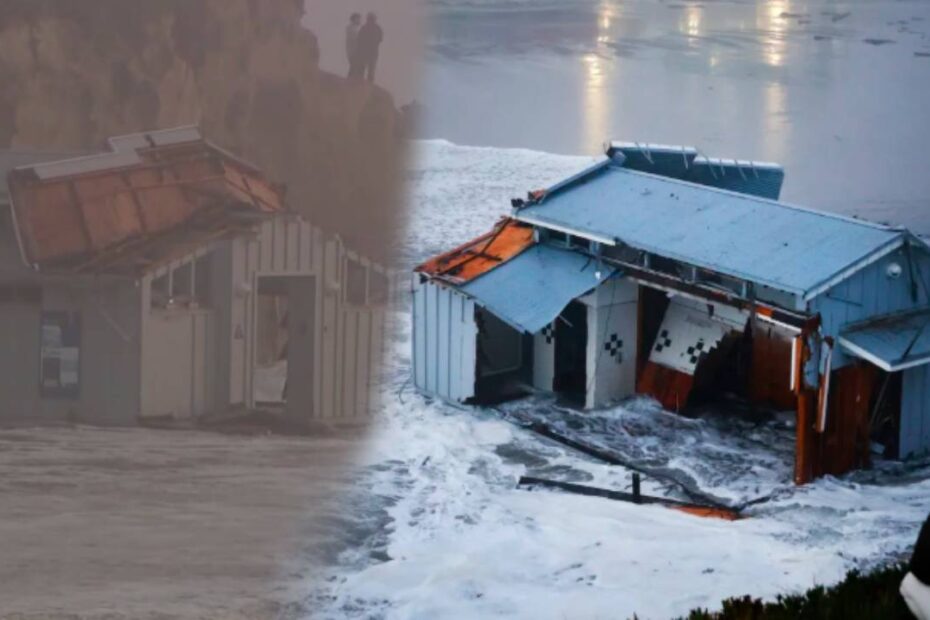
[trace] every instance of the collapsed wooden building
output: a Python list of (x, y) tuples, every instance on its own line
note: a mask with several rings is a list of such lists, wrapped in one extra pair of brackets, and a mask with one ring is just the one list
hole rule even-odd
[(796, 411), (795, 481), (801, 484), (823, 474), (837, 474), (865, 465), (876, 450), (891, 458), (905, 458), (930, 448), (930, 247), (909, 231), (778, 202), (784, 172), (778, 165), (704, 158), (694, 148), (614, 143), (601, 162), (552, 187), (513, 201), (513, 211), (487, 234), (418, 266), (414, 278), (414, 381), (419, 390), (454, 402), (479, 403), (509, 398), (527, 387), (554, 393), (584, 408), (598, 408), (638, 394), (652, 395), (667, 409), (681, 412), (700, 400), (727, 393), (778, 409)]
[(10, 190), (0, 196), (0, 312), (0, 391), (5, 397), (0, 422), (36, 424), (67, 420), (124, 425), (156, 418), (190, 419), (231, 410), (262, 408), (281, 411), (295, 424), (363, 418), (370, 408), (371, 377), (381, 357), (383, 321), (388, 281), (384, 270), (301, 218), (286, 202), (284, 188), (269, 181), (259, 170), (204, 139), (195, 126), (110, 138), (110, 152), (68, 158), (25, 151), (0, 152)]

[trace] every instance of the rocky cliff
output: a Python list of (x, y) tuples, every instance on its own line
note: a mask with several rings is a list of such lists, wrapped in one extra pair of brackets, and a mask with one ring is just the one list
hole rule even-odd
[(315, 35), (300, 26), (302, 0), (178, 0), (138, 1), (116, 0), (2, 0), (0, 10), (0, 146), (71, 150), (100, 148), (107, 137), (123, 133), (197, 123), (211, 139), (263, 168), (270, 177), (287, 184), (292, 205), (322, 226), (339, 233), (362, 251), (385, 260), (399, 221), (398, 181), (403, 145), (398, 135), (397, 113), (390, 95), (381, 89), (328, 74), (319, 69)]

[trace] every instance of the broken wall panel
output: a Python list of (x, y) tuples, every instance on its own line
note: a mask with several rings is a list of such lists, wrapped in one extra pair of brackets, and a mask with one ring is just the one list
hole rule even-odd
[(642, 369), (637, 385), (637, 392), (655, 397), (666, 410), (677, 412), (682, 410), (686, 404), (694, 383), (694, 376), (651, 362), (647, 362)]
[(756, 402), (765, 402), (784, 410), (793, 410), (796, 406), (796, 396), (791, 388), (792, 362), (792, 344), (794, 333), (771, 323), (758, 320), (752, 323), (752, 357), (749, 380), (749, 397)]
[(637, 386), (638, 392), (653, 395), (668, 408), (678, 411), (686, 405), (691, 390), (695, 385), (695, 376), (699, 365), (712, 351), (716, 349), (727, 335), (744, 331), (749, 318), (748, 312), (727, 306), (680, 297), (673, 297), (667, 308), (649, 355), (649, 360), (642, 372)]
[(877, 375), (876, 369), (870, 365), (857, 363), (832, 372), (828, 411), (824, 432), (818, 436), (814, 475), (839, 475), (868, 464), (870, 447), (869, 426), (872, 399)]
[(733, 331), (743, 331), (749, 318), (749, 313), (731, 307), (678, 297), (671, 300), (649, 358), (651, 362), (688, 374), (693, 375), (702, 356), (718, 345), (725, 335)]

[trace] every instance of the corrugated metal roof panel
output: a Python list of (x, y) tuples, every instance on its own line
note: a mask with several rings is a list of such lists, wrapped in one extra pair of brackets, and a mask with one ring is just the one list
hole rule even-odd
[(87, 156), (35, 165), (30, 167), (39, 179), (45, 180), (68, 176), (77, 175), (123, 167), (135, 166), (143, 163), (136, 151), (121, 151), (118, 152)]
[(785, 175), (783, 169), (776, 165), (734, 160), (726, 161), (698, 157), (687, 175), (680, 178), (683, 180), (708, 186), (774, 200), (779, 198)]
[(904, 239), (904, 232), (886, 227), (772, 201), (630, 170), (610, 164), (535, 203), (531, 203), (514, 214), (518, 219), (544, 226), (551, 225), (602, 238), (607, 237), (656, 254), (795, 294), (804, 294), (855, 263)]
[(155, 146), (163, 146), (198, 141), (204, 139), (197, 126), (183, 126), (175, 128), (151, 131), (112, 137), (108, 141), (112, 149), (117, 151), (144, 148)]
[(742, 160), (711, 158), (697, 155), (698, 151), (694, 147), (628, 143), (612, 143), (607, 150), (608, 157), (614, 158), (621, 167), (629, 169), (765, 198), (778, 199), (785, 176), (783, 168), (777, 164)]
[(537, 243), (511, 260), (471, 281), (460, 289), (496, 316), (519, 330), (529, 333), (536, 333), (555, 319), (571, 300), (584, 294), (597, 286), (615, 272), (600, 266), (600, 280), (598, 276), (599, 267), (596, 261), (580, 253)]
[(841, 346), (853, 355), (866, 360), (889, 372), (920, 365), (930, 363), (930, 308), (925, 308), (915, 311), (888, 315), (851, 327), (842, 333), (839, 340)]
[(283, 188), (275, 186), (261, 174), (231, 158), (205, 140), (135, 151), (124, 151), (97, 156), (14, 168), (8, 175), (17, 230), (25, 259), (41, 269), (68, 272), (114, 272), (138, 274), (152, 267), (181, 248), (207, 242), (221, 236), (251, 230), (257, 221), (271, 214), (286, 211)]
[(59, 161), (64, 159), (77, 157), (86, 154), (82, 152), (48, 151), (25, 149), (15, 149), (0, 149), (0, 202), (6, 203), (9, 194), (6, 179), (10, 171), (21, 166), (51, 161)]
[(492, 231), (459, 247), (430, 259), (413, 270), (435, 277), (442, 277), (457, 283), (467, 282), (492, 269), (521, 252), (533, 243), (533, 228), (508, 218), (498, 223)]

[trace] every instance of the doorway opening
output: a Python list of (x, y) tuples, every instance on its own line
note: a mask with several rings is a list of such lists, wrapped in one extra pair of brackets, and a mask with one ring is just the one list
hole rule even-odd
[(314, 364), (314, 340), (316, 281), (314, 276), (260, 276), (257, 280), (255, 312), (255, 328), (253, 378), (253, 400), (256, 406), (282, 408), (289, 412), (311, 413), (313, 404)]
[(566, 397), (571, 402), (584, 402), (587, 390), (587, 345), (588, 333), (587, 306), (576, 300), (572, 300), (556, 320), (555, 329), (555, 361), (553, 386), (555, 392)]
[(476, 371), (475, 394), (473, 402), (481, 404), (494, 404), (522, 397), (528, 393), (527, 385), (532, 381), (532, 354), (533, 350), (532, 337), (520, 332), (484, 308), (475, 307), (475, 321), (478, 328), (476, 348)]
[(874, 386), (873, 397), (870, 403), (869, 418), (870, 440), (874, 451), (881, 451), (880, 456), (890, 459), (897, 459), (900, 455), (900, 431), (903, 385), (903, 372), (886, 372), (882, 370), (876, 369), (876, 378)]

